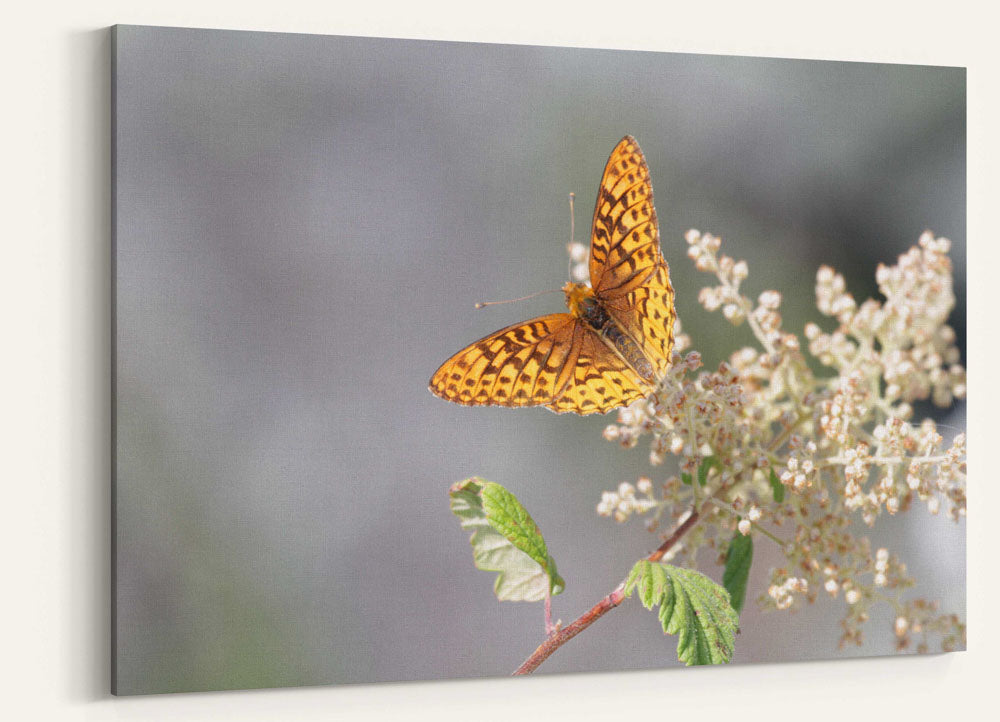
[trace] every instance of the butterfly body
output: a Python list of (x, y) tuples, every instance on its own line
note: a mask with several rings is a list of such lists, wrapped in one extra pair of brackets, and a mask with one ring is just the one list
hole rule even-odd
[(656, 382), (652, 366), (640, 347), (616, 321), (589, 287), (585, 284), (567, 283), (563, 289), (566, 296), (567, 305), (572, 315), (581, 320), (594, 331), (645, 381), (651, 384)]
[(429, 389), (443, 399), (464, 405), (543, 406), (558, 413), (569, 412), (580, 414), (604, 413), (650, 394), (669, 368), (675, 315), (668, 267), (661, 254), (648, 168), (636, 141), (628, 135), (614, 148), (605, 168), (595, 206), (590, 249), (590, 284), (568, 283), (563, 288), (569, 313), (554, 313), (501, 329), (460, 350), (440, 367), (430, 381)]

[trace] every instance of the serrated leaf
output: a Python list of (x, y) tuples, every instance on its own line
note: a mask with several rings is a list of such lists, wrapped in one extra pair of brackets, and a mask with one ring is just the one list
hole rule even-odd
[(723, 585), (729, 594), (731, 605), (738, 614), (742, 612), (753, 555), (753, 545), (751, 536), (743, 534), (737, 531), (731, 540), (727, 551), (723, 576)]
[(734, 651), (735, 635), (738, 630), (738, 615), (731, 605), (728, 592), (706, 576), (694, 570), (677, 567), (667, 564), (642, 560), (633, 567), (626, 582), (625, 592), (629, 597), (633, 591), (638, 591), (640, 601), (648, 609), (659, 606), (659, 618), (665, 634), (678, 634), (677, 658), (688, 665), (719, 664), (729, 662)]
[(775, 502), (780, 503), (784, 500), (785, 490), (784, 486), (781, 482), (773, 468), (769, 468), (769, 480), (772, 490), (773, 497)]
[(565, 584), (557, 572), (555, 561), (548, 553), (544, 539), (534, 521), (515, 496), (498, 484), (475, 477), (453, 484), (450, 490), (451, 510), (459, 519), (463, 528), (472, 532), (470, 542), (473, 549), (475, 566), (481, 570), (499, 572), (493, 588), (499, 601), (539, 601), (563, 591)]

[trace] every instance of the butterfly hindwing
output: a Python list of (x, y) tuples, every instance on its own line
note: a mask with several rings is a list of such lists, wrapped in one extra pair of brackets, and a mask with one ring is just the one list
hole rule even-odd
[(572, 376), (557, 398), (546, 406), (559, 413), (572, 412), (583, 415), (606, 412), (628, 404), (648, 394), (651, 389), (647, 382), (642, 379), (593, 331), (581, 324), (574, 341), (575, 362), (572, 368)]
[(645, 282), (651, 271), (662, 261), (658, 229), (649, 170), (639, 146), (631, 136), (625, 136), (614, 149), (606, 165), (597, 196), (592, 229), (590, 268), (591, 285), (596, 293), (607, 299), (624, 295)]
[(676, 315), (674, 304), (674, 292), (672, 288), (666, 263), (660, 262), (645, 283), (620, 298), (606, 301), (605, 308), (615, 320), (639, 345), (644, 355), (651, 363), (657, 378), (662, 378), (670, 366), (671, 354), (673, 346), (673, 328)]

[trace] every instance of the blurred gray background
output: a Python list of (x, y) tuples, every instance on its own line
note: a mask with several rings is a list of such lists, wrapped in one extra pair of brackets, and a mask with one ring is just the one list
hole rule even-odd
[[(115, 40), (116, 428), (115, 680), (119, 694), (509, 674), (544, 637), (541, 605), (496, 603), (489, 574), (474, 569), (466, 535), (448, 509), (448, 485), (476, 473), (511, 488), (539, 522), (568, 585), (554, 612), (567, 623), (612, 589), (634, 560), (659, 543), (637, 523), (623, 526), (595, 516), (600, 491), (650, 472), (645, 448), (625, 452), (599, 436), (609, 418), (452, 406), (425, 389), (436, 366), (460, 347), (503, 325), (562, 308), (558, 295), (475, 312), (475, 301), (524, 295), (565, 282), (569, 191), (577, 192), (577, 239), (587, 242), (593, 197), (608, 153), (626, 132), (637, 136), (651, 169), (663, 243), (685, 329), (712, 366), (752, 337), (697, 306), (697, 290), (709, 280), (686, 259), (683, 232), (691, 226), (723, 236), (724, 251), (750, 263), (747, 291), (783, 290), (786, 327), (800, 330), (816, 313), (812, 287), (818, 264), (834, 264), (859, 299), (875, 294), (875, 263), (892, 262), (928, 227), (953, 239), (959, 304), (951, 320), (965, 346), (965, 73), (964, 69), (119, 26)], [(778, 557), (759, 542), (735, 661), (768, 662), (892, 652), (891, 614), (873, 620), (864, 649), (836, 651), (843, 600), (824, 599), (799, 613), (761, 614), (753, 603)], [(964, 529), (918, 507), (905, 516), (880, 519), (871, 537), (901, 553), (921, 585), (915, 591), (965, 615)], [(539, 673), (673, 666), (677, 639), (661, 636), (655, 617), (631, 601), (548, 659)], [(954, 430), (964, 428), (964, 408), (937, 417)], [(718, 580), (721, 572), (706, 553), (701, 568)]]

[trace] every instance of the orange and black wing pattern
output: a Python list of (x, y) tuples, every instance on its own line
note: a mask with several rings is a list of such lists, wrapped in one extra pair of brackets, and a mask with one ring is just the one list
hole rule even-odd
[(510, 407), (543, 406), (557, 412), (573, 412), (579, 414), (604, 413), (646, 395), (649, 386), (588, 328), (571, 314), (559, 313), (541, 317), (497, 331), (470, 345), (447, 360), (432, 377), (429, 387), (433, 393), (449, 401), (471, 406), (490, 405)]
[(642, 152), (634, 138), (626, 136), (617, 145), (608, 160), (598, 193), (592, 232), (590, 267), (591, 281), (595, 294), (615, 320), (639, 346), (652, 365), (658, 378), (662, 378), (669, 367), (673, 342), (673, 327), (675, 318), (674, 293), (670, 282), (668, 266), (662, 256), (650, 174)]
[(592, 229), (590, 265), (592, 296), (614, 321), (619, 331), (599, 324), (591, 326), (579, 316), (566, 313), (551, 314), (499, 330), (461, 350), (442, 365), (430, 380), (430, 390), (441, 398), (464, 405), (543, 406), (557, 412), (602, 413), (626, 405), (652, 392), (655, 380), (647, 373), (641, 377), (634, 368), (636, 354), (622, 352), (622, 348), (637, 348), (652, 367), (656, 379), (662, 379), (670, 363), (675, 314), (667, 264), (662, 257), (649, 171), (637, 142), (627, 135), (614, 149), (605, 168), (597, 198)]
[(639, 146), (631, 136), (626, 136), (615, 147), (606, 165), (597, 196), (592, 228), (590, 267), (591, 285), (596, 295), (605, 300), (622, 296), (645, 283), (656, 267), (663, 262), (649, 170)]
[(559, 413), (570, 412), (582, 415), (608, 412), (644, 397), (652, 391), (651, 385), (626, 364), (595, 332), (580, 323), (573, 345), (575, 360), (567, 385), (555, 400), (545, 406)]
[(644, 283), (620, 298), (605, 301), (603, 305), (616, 322), (634, 339), (650, 363), (657, 378), (662, 379), (670, 366), (673, 343), (673, 329), (676, 316), (674, 305), (674, 292), (672, 288), (666, 263), (659, 263)]

